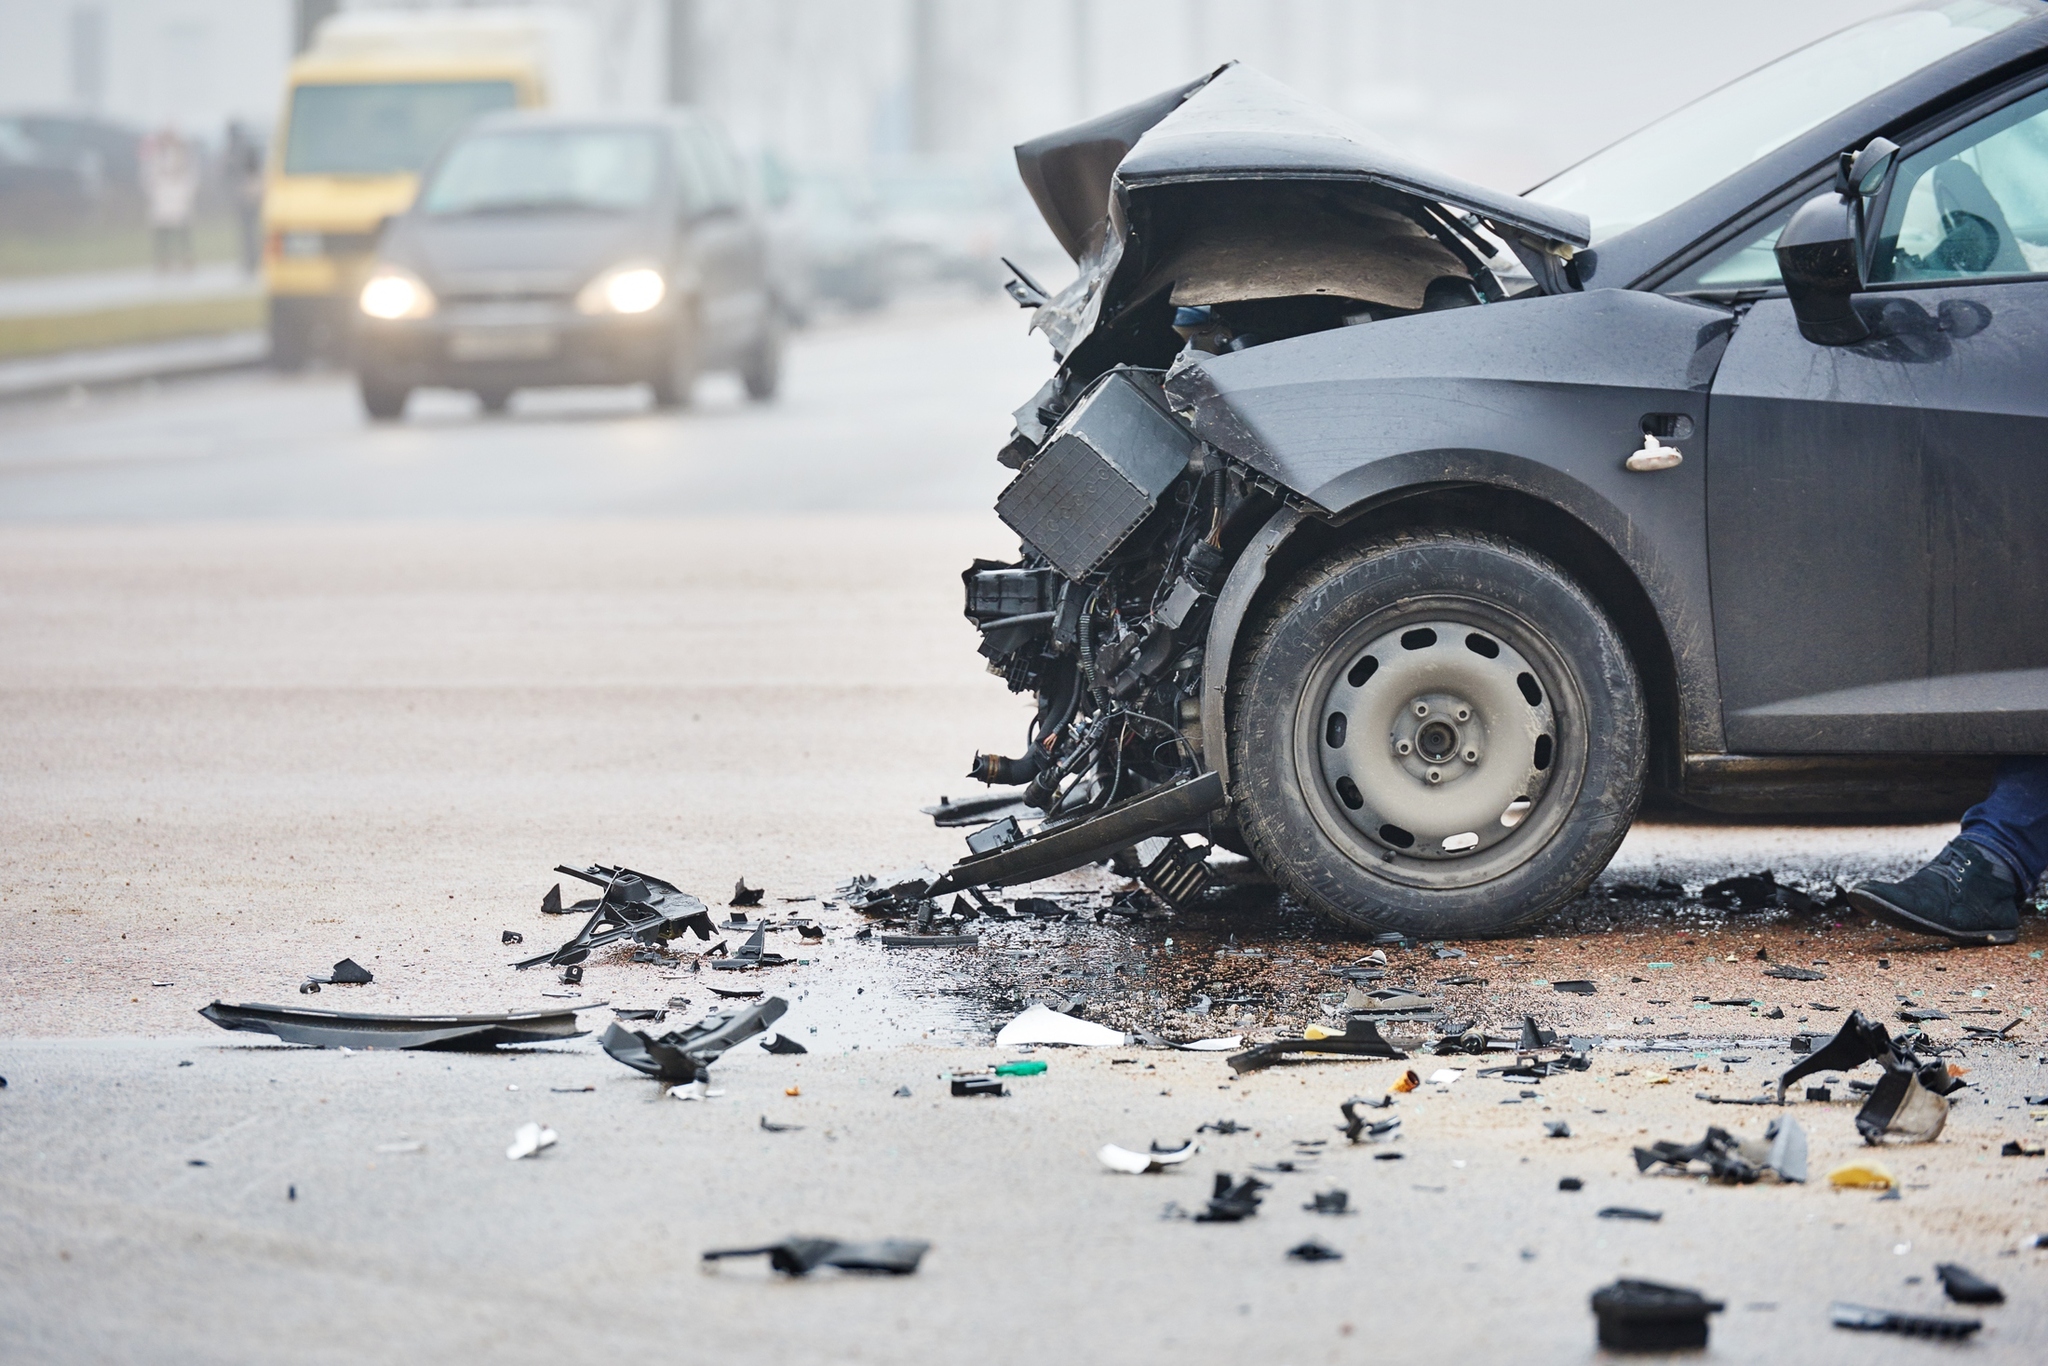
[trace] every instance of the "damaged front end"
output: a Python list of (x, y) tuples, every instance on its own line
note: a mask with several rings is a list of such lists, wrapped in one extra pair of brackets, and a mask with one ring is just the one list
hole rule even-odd
[(1243, 458), (1258, 442), (1209, 396), (1200, 363), (1217, 355), (1343, 326), (1569, 288), (1565, 263), (1587, 236), (1583, 218), (1414, 168), (1263, 75), (1233, 63), (1200, 81), (1017, 149), (1021, 175), (1080, 274), (1054, 296), (1023, 279), (1012, 291), (1059, 354), (1058, 372), (1020, 410), (1000, 462), (1019, 471), (995, 507), (1022, 542), (1017, 562), (976, 561), (964, 574), (966, 615), (979, 627), (987, 667), (1036, 706), (1021, 754), (975, 756), (969, 777), (1012, 790), (1018, 806), (968, 837), (970, 855), (932, 890), (1032, 881), (1136, 847), (1146, 883), (1170, 901), (1198, 891), (1207, 875), (1184, 833), (1228, 839), (1225, 785), (1205, 747), (1205, 679), (1230, 661), (1210, 658), (1210, 622), (1230, 571), (1260, 528), (1298, 497)]

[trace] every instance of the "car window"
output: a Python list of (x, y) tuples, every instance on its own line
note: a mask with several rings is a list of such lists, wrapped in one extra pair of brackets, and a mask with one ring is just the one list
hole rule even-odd
[(1778, 240), (1796, 205), (1791, 205), (1749, 229), (1676, 276), (1661, 288), (1667, 293), (1716, 292), (1778, 287), (1782, 282), (1774, 250)]
[(458, 142), (440, 164), (419, 203), (424, 212), (434, 215), (529, 212), (555, 210), (628, 211), (646, 206), (657, 191), (661, 177), (658, 135), (640, 130), (600, 129), (541, 129), (473, 134)]
[(1895, 177), (1872, 266), (1871, 280), (1899, 282), (2048, 273), (2048, 90), (2013, 103), (1903, 160)]
[(509, 80), (314, 84), (302, 85), (293, 92), (283, 168), (287, 175), (383, 175), (418, 171), (455, 134), (482, 113), (515, 107), (517, 91)]

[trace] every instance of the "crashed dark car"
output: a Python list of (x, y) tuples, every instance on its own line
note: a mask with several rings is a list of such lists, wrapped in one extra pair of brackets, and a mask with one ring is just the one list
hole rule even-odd
[(990, 669), (1037, 704), (1021, 756), (976, 756), (974, 774), (1018, 799), (939, 887), (1022, 883), (1129, 850), (1185, 867), (1207, 840), (1251, 855), (1293, 896), (1350, 925), (1422, 935), (1502, 933), (1575, 898), (1607, 864), (1642, 805), (1758, 815), (1954, 813), (1982, 792), (1996, 755), (2048, 752), (2048, 10), (2015, 0), (1920, 5), (1843, 30), (1682, 109), (1522, 196), (1493, 192), (1412, 164), (1241, 64), (1016, 150), (1022, 177), (1080, 274), (1055, 296), (1020, 273), (1010, 288), (1055, 348), (1058, 370), (1018, 412), (997, 513), (1022, 539), (1020, 559), (969, 568), (965, 601)]

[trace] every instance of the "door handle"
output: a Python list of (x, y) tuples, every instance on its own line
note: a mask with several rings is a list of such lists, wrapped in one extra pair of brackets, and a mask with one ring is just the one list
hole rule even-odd
[(1677, 448), (1661, 445), (1655, 435), (1645, 433), (1642, 448), (1630, 454), (1625, 461), (1625, 468), (1632, 472), (1654, 472), (1674, 468), (1682, 463), (1683, 455)]

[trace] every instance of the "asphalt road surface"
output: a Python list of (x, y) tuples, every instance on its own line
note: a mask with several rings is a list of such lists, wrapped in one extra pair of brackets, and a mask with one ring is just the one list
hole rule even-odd
[[(1077, 919), (983, 926), (980, 949), (887, 953), (826, 900), (845, 876), (950, 862), (960, 841), (917, 816), (981, 749), (1013, 745), (1027, 714), (978, 664), (956, 597), (963, 563), (1012, 548), (986, 507), (1004, 475), (991, 456), (1047, 361), (1013, 309), (932, 304), (798, 338), (781, 402), (761, 408), (708, 381), (693, 412), (657, 416), (630, 390), (523, 395), (507, 418), (481, 418), (463, 396), (423, 395), (403, 425), (365, 425), (344, 378), (235, 375), (0, 410), (0, 1247), (0, 1355), (11, 1361), (560, 1360), (665, 1350), (688, 1358), (835, 1361), (1590, 1359), (1589, 1290), (1619, 1274), (1666, 1278), (1725, 1298), (1713, 1360), (1914, 1361), (1946, 1349), (1828, 1329), (1830, 1299), (1939, 1311), (1931, 1264), (1956, 1259), (2006, 1286), (1971, 1353), (2032, 1362), (2048, 1347), (2048, 1254), (2019, 1247), (2048, 1224), (2042, 1160), (1999, 1157), (2000, 1143), (2043, 1137), (2042, 922), (2010, 949), (1952, 954), (1832, 915), (1739, 917), (1607, 895), (1622, 879), (1704, 881), (1765, 866), (1809, 886), (1912, 866), (1950, 827), (1640, 826), (1598, 894), (1523, 939), (1396, 951), (1391, 976), (1498, 1030), (1525, 1014), (1609, 1039), (1590, 1071), (1523, 1088), (1480, 1077), (1402, 1099), (1401, 1162), (1347, 1150), (1301, 1161), (1291, 1140), (1334, 1137), (1337, 1101), (1389, 1088), (1396, 1064), (1326, 1064), (1235, 1078), (1217, 1057), (1146, 1050), (1061, 1051), (1003, 1101), (952, 1100), (938, 1074), (997, 1061), (990, 1030), (1027, 1001), (1087, 996), (1094, 1017), (1177, 1036), (1283, 1033), (1331, 1016), (1326, 966), (1361, 952), (1234, 863), (1212, 904), (1165, 922), (1095, 922), (1113, 880), (1091, 871), (1056, 884)], [(722, 909), (735, 878), (769, 889), (763, 914), (816, 916), (827, 938), (771, 944), (801, 962), (758, 978), (787, 999), (804, 1058), (741, 1048), (719, 1067), (720, 1099), (680, 1106), (582, 1040), (516, 1057), (312, 1053), (211, 1030), (192, 1012), (214, 998), (401, 1012), (576, 1004), (599, 1032), (616, 1004), (699, 1014), (717, 973), (601, 955), (579, 988), (507, 964), (569, 932), (537, 909), (557, 863), (618, 862), (668, 878)], [(1770, 1112), (1697, 1103), (1695, 1092), (1750, 1096), (1789, 1061), (1786, 1034), (1830, 1030), (1857, 1004), (1891, 1021), (1900, 1000), (1938, 1004), (1951, 1018), (1927, 1027), (1972, 1080), (1941, 1143), (1880, 1154), (1906, 1187), (1896, 1202), (1814, 1185), (1723, 1188), (1635, 1175), (1629, 1145), (1724, 1126), (1755, 1135)], [(798, 1232), (934, 1241), (916, 1278), (773, 1284), (756, 1270), (698, 1274), (702, 1250)], [(1219, 1117), (1246, 1123), (1176, 1176), (1112, 1177), (1089, 1156), (1101, 1142), (1176, 1141)], [(1167, 1202), (1197, 1209), (1212, 1174), (1287, 1162), (1257, 1219), (1217, 1227), (1157, 1217)], [(1818, 1172), (1856, 1152), (1848, 1103), (1803, 1107)], [(299, 980), (347, 955), (373, 968), (374, 984), (299, 997)], [(561, 1131), (556, 1150), (512, 1164), (503, 1147), (528, 1118)], [(1298, 1207), (1334, 1184), (1364, 1213), (1327, 1220)], [(1595, 1220), (1605, 1203), (1667, 1209), (1659, 1225)], [(1281, 1255), (1314, 1235), (1347, 1255), (1317, 1267)], [(1964, 1025), (2018, 1020), (2004, 1044), (1965, 1043)], [(1764, 977), (1783, 962), (1820, 965), (1814, 982)], [(1596, 980), (1595, 996), (1554, 994), (1564, 978)]]

